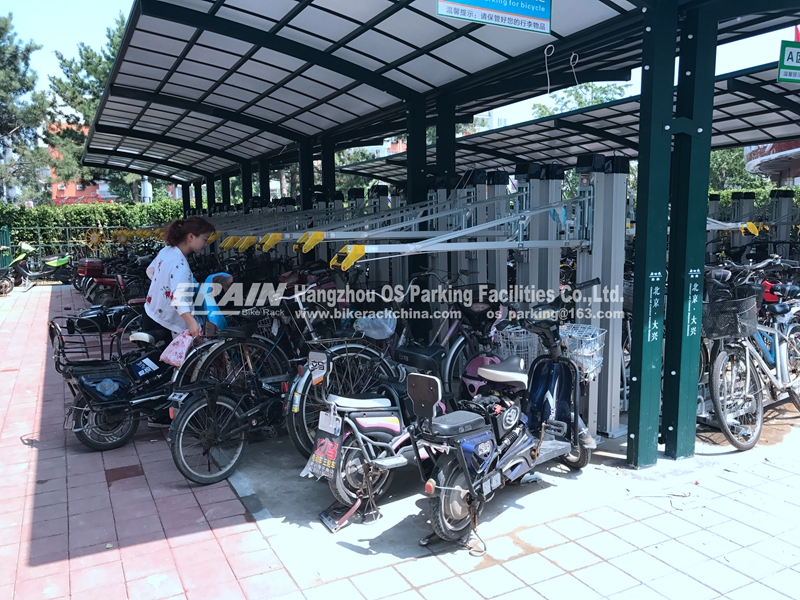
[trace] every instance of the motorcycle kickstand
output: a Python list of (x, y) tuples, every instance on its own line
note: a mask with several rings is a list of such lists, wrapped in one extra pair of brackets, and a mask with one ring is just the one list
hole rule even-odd
[(367, 501), (366, 506), (362, 513), (361, 523), (366, 525), (368, 518), (370, 523), (374, 523), (382, 517), (373, 494), (372, 486), (370, 476), (371, 467), (368, 462), (362, 465), (364, 472), (367, 491)]
[(333, 533), (337, 533), (356, 512), (362, 504), (362, 498), (360, 492), (356, 501), (338, 521), (334, 521), (330, 514), (334, 512), (339, 512), (347, 507), (336, 501), (318, 515), (323, 524)]

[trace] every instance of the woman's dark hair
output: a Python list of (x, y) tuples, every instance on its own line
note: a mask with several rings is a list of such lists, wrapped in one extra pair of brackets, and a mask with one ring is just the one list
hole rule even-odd
[(194, 216), (186, 219), (178, 219), (171, 222), (166, 229), (164, 236), (165, 243), (170, 246), (178, 246), (190, 233), (199, 236), (208, 233), (213, 233), (215, 229), (214, 225), (199, 217)]

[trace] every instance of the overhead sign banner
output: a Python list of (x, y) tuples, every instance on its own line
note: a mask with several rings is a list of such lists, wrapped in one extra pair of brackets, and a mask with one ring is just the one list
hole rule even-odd
[(551, 6), (551, 0), (437, 0), (437, 14), (440, 16), (531, 31), (546, 34), (550, 34)]
[(800, 83), (800, 42), (786, 41), (782, 41), (780, 61), (778, 73), (778, 82), (785, 82)]

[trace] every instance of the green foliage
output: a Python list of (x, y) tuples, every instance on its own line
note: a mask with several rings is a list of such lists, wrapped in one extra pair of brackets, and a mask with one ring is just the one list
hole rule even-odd
[(613, 83), (609, 84), (583, 83), (550, 95), (556, 105), (552, 107), (539, 103), (533, 105), (533, 118), (540, 118), (608, 102), (624, 97), (630, 85)]
[[(725, 207), (731, 206), (732, 198), (732, 194), (740, 192), (751, 192), (755, 193), (755, 205), (758, 207), (764, 207), (770, 203), (770, 192), (773, 190), (769, 188), (740, 188), (736, 189), (729, 189), (718, 191), (711, 191), (711, 193), (717, 193), (720, 197), (720, 206)], [(795, 194), (795, 204), (800, 200), (800, 187), (795, 188), (776, 188), (779, 189), (793, 189)]]
[[(50, 76), (50, 86), (55, 99), (48, 116), (47, 142), (60, 154), (54, 161), (57, 176), (60, 181), (94, 181), (98, 179), (108, 179), (106, 172), (101, 169), (82, 167), (79, 162), (86, 135), (83, 130), (91, 125), (108, 79), (124, 32), (125, 18), (120, 13), (113, 26), (106, 29), (107, 43), (99, 53), (84, 43), (78, 44), (78, 58), (68, 58), (56, 51), (63, 77)], [(65, 122), (67, 127), (60, 127)]]
[(709, 185), (712, 190), (745, 189), (770, 189), (775, 184), (767, 177), (747, 172), (745, 168), (744, 152), (742, 148), (730, 148), (732, 149), (716, 150), (711, 152)]
[(10, 204), (0, 204), (0, 226), (8, 226), (12, 236), (12, 243), (34, 240), (38, 234), (31, 230), (27, 231), (23, 228), (58, 228), (41, 232), (43, 242), (55, 244), (65, 240), (65, 227), (81, 228), (102, 226), (107, 227), (123, 227), (136, 228), (162, 225), (174, 219), (182, 217), (182, 203), (174, 200), (164, 200), (147, 204), (80, 204), (59, 206), (41, 205), (31, 209), (23, 207), (19, 208)]
[(0, 162), (0, 196), (8, 188), (19, 186), (22, 190), (22, 201), (40, 198), (43, 189), (49, 182), (49, 177), (42, 176), (42, 166), (47, 167), (47, 160), (43, 161), (43, 149), (36, 147), (39, 137), (37, 131), (45, 116), (48, 104), (45, 93), (34, 91), (37, 78), (36, 73), (30, 69), (31, 54), (42, 47), (31, 42), (23, 43), (18, 40), (13, 27), (12, 14), (5, 17), (0, 16)]

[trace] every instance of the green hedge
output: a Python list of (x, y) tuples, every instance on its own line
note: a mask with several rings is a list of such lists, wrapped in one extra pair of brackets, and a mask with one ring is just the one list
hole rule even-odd
[(800, 200), (800, 188), (762, 188), (758, 189), (729, 189), (720, 191), (710, 190), (711, 194), (720, 194), (720, 206), (731, 206), (732, 194), (736, 192), (751, 192), (755, 193), (755, 202), (756, 206), (763, 206), (769, 204), (770, 200), (770, 192), (774, 189), (790, 189), (794, 190), (795, 196), (795, 204)]
[[(183, 215), (182, 201), (163, 200), (148, 204), (108, 204), (66, 205), (58, 207), (49, 205), (42, 205), (31, 209), (23, 207), (18, 208), (13, 205), (0, 204), (0, 227), (5, 225), (10, 228), (12, 245), (22, 241), (31, 241), (31, 232), (20, 228), (53, 227), (59, 228), (74, 227), (95, 227), (99, 224), (106, 227), (124, 227), (135, 228), (159, 226)], [(41, 236), (48, 243), (56, 243), (65, 240), (65, 231), (50, 230)]]

